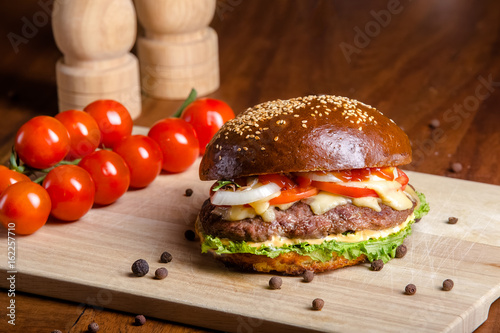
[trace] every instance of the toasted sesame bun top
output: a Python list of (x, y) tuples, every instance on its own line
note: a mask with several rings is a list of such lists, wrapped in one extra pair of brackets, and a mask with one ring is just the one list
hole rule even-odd
[(345, 97), (324, 95), (318, 96), (313, 95), (286, 100), (278, 100), (262, 103), (248, 109), (224, 125), (208, 144), (200, 166), (200, 179), (205, 180), (233, 179), (240, 177), (263, 174), (315, 171), (328, 171), (403, 165), (411, 162), (411, 147), (408, 137), (395, 123), (373, 107)]

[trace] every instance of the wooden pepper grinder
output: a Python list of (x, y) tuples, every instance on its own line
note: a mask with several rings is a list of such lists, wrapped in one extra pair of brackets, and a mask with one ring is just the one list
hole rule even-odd
[(218, 38), (216, 32), (208, 26), (214, 15), (216, 0), (135, 0), (135, 4), (138, 18), (145, 31), (145, 36), (137, 38), (137, 50), (140, 61), (142, 90), (147, 94), (157, 98), (174, 99), (185, 99), (192, 88), (196, 89), (199, 95), (209, 94), (219, 88)]
[(56, 69), (56, 77), (58, 89), (59, 111), (71, 109), (82, 109), (91, 102), (98, 99), (114, 99), (123, 104), (129, 111), (133, 119), (141, 114), (141, 97), (138, 60), (130, 51), (134, 44), (137, 30), (135, 10), (132, 0), (55, 0), (52, 16), (53, 31), (55, 40), (64, 57), (57, 62)]

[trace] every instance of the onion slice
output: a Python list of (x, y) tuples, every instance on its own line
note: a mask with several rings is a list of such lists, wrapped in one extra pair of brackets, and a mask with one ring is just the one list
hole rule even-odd
[(331, 173), (325, 172), (305, 172), (298, 174), (301, 176), (305, 177), (314, 181), (325, 182), (343, 182), (342, 180), (336, 177)]
[(211, 203), (214, 205), (240, 205), (247, 204), (263, 199), (281, 191), (280, 186), (274, 183), (270, 183), (268, 184), (253, 188), (248, 188), (246, 189), (233, 191), (229, 190), (223, 190), (219, 189), (211, 198)]

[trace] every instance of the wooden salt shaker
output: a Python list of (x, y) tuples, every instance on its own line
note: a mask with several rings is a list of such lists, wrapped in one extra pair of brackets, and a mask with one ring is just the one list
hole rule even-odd
[(138, 37), (137, 44), (138, 57), (140, 61), (142, 90), (147, 94), (157, 98), (174, 99), (185, 99), (192, 88), (196, 89), (199, 95), (209, 94), (219, 88), (218, 40), (216, 32), (208, 26), (214, 15), (216, 0), (135, 0), (135, 4), (138, 18), (145, 31), (145, 37)]
[(58, 89), (59, 111), (71, 109), (82, 109), (89, 103), (98, 99), (114, 99), (123, 104), (129, 111), (133, 119), (141, 114), (141, 96), (139, 76), (139, 67), (137, 58), (129, 52), (134, 44), (137, 32), (135, 9), (131, 0), (55, 0), (52, 16), (53, 31), (55, 40), (64, 57), (57, 62), (56, 69), (56, 76)]

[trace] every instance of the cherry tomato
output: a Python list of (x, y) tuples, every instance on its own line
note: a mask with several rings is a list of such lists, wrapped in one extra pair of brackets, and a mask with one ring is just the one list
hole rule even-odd
[(341, 185), (341, 183), (332, 182), (328, 182), (312, 181), (311, 185), (321, 190), (332, 193), (355, 198), (362, 197), (378, 197), (378, 195), (373, 189), (353, 187)]
[(43, 182), (43, 186), (46, 190), (50, 197), (52, 205), (51, 211), (51, 215), (60, 220), (67, 221), (74, 221), (79, 219), (89, 211), (94, 202), (95, 188), (94, 183), (89, 173), (81, 167), (74, 165), (61, 165), (51, 170), (46, 176)]
[(130, 171), (130, 187), (142, 188), (147, 186), (155, 179), (162, 169), (163, 161), (162, 153), (159, 145), (152, 138), (142, 135), (134, 135), (115, 145), (113, 150), (123, 158), (128, 166)]
[(227, 121), (234, 118), (235, 114), (229, 105), (220, 100), (209, 98), (202, 98), (194, 101), (185, 108), (181, 115), (181, 119), (183, 119), (192, 125), (197, 135), (199, 142), (200, 154), (203, 155), (205, 151), (206, 146), (214, 135), (222, 126)]
[(83, 111), (73, 110), (70, 110), (59, 113), (54, 117), (61, 122), (65, 126), (69, 133), (71, 143), (70, 144), (70, 150), (65, 160), (72, 160), (80, 158), (91, 153), (99, 146), (101, 139), (101, 132), (94, 118), (89, 114)]
[(22, 181), (30, 181), (29, 177), (23, 174), (10, 169), (2, 165), (0, 165), (0, 194), (8, 187), (13, 184)]
[(184, 171), (194, 163), (199, 154), (199, 143), (195, 132), (190, 124), (183, 120), (178, 118), (166, 118), (155, 123), (151, 128), (148, 134), (149, 137), (156, 141), (159, 145), (163, 155), (163, 169), (166, 171), (176, 173)]
[(101, 205), (105, 205), (113, 203), (127, 191), (130, 183), (130, 172), (124, 160), (119, 155), (114, 152), (106, 150), (98, 150), (86, 156), (80, 161), (79, 166), (86, 170), (89, 173), (93, 180), (95, 185), (95, 194), (94, 203)]
[(16, 234), (25, 235), (32, 234), (45, 224), (50, 213), (51, 207), (51, 203), (49, 195), (43, 187), (33, 182), (19, 182), (10, 186), (4, 191), (0, 197), (0, 221), (5, 228), (12, 229)]
[(88, 105), (84, 108), (84, 111), (90, 114), (96, 121), (101, 132), (101, 146), (108, 148), (113, 148), (115, 144), (125, 139), (131, 135), (133, 126), (133, 122), (127, 109), (119, 102), (112, 100), (98, 100)]
[(43, 169), (51, 167), (64, 159), (70, 149), (70, 140), (69, 133), (61, 122), (53, 117), (45, 116), (38, 116), (31, 119), (20, 127), (17, 133), (15, 143), (15, 149), (20, 159), (26, 164), (34, 168)]

